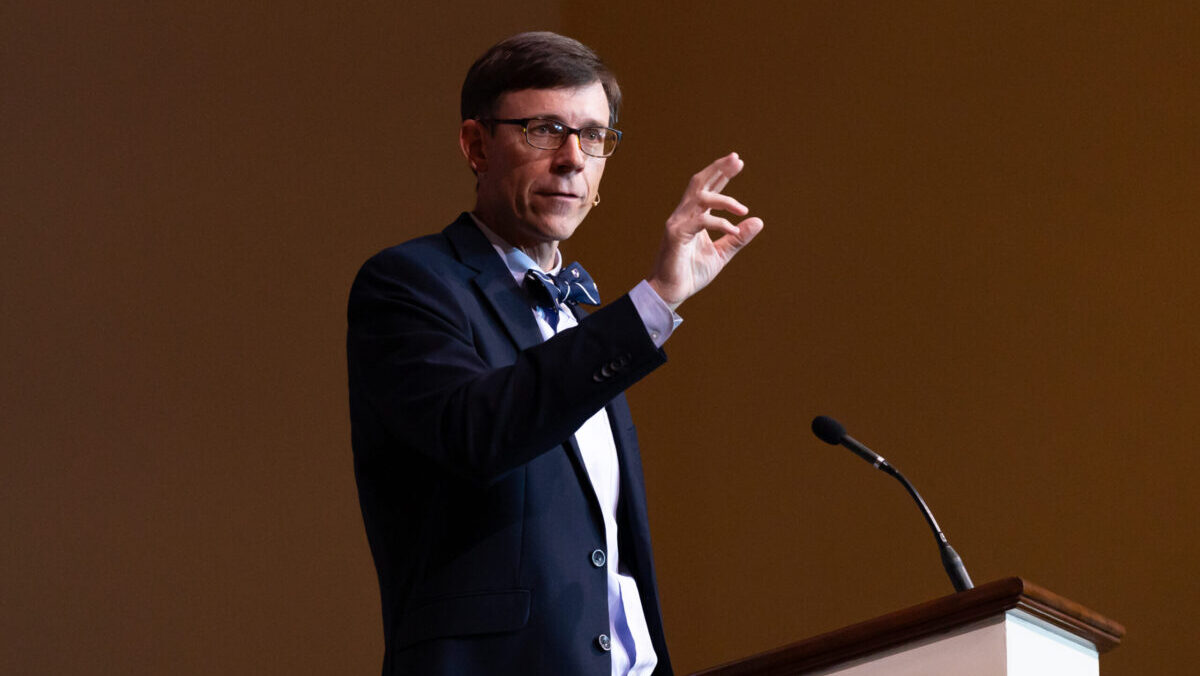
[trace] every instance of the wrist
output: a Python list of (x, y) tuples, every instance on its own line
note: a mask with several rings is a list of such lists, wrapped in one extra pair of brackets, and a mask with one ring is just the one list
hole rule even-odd
[(647, 278), (647, 283), (669, 309), (673, 314), (681, 304), (684, 299), (681, 298), (677, 299), (665, 291), (665, 286), (658, 280), (654, 278)]

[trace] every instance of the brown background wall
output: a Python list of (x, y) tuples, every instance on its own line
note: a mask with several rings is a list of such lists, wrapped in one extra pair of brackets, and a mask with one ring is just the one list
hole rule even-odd
[(0, 20), (0, 299), (2, 303), (0, 672), (39, 674), (376, 673), (382, 649), (374, 575), (361, 526), (351, 473), (342, 342), (345, 294), (357, 265), (376, 249), (440, 227), (471, 202), (471, 179), (455, 148), (458, 85), (470, 61), (497, 38), (528, 27), (560, 30), (593, 45), (614, 67), (626, 88), (625, 144), (608, 168), (601, 206), (565, 251), (584, 260), (611, 298), (645, 275), (664, 220), (690, 174), (729, 149), (743, 153), (748, 169), (730, 187), (769, 227), (717, 284), (682, 308), (687, 321), (668, 346), (672, 362), (629, 393), (640, 422), (666, 622), (677, 667), (687, 672), (949, 592), (929, 535), (899, 486), (807, 432), (813, 414), (831, 413), (902, 468), (921, 488), (978, 582), (1018, 573), (1127, 624), (1128, 641), (1106, 659), (1105, 675), (1187, 673), (1197, 620), (1197, 433), (1200, 429), (1198, 246), (1200, 11), (1193, 2), (865, 3), (505, 3), (82, 3), (16, 2)]

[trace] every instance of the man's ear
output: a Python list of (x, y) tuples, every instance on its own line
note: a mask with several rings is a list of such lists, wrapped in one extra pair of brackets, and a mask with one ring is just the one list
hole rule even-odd
[(487, 171), (487, 132), (482, 123), (473, 119), (463, 120), (460, 130), (460, 149), (467, 160), (472, 170), (476, 175)]

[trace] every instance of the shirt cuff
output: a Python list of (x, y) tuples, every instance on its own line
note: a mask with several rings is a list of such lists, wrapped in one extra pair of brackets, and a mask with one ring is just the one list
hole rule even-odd
[(681, 317), (672, 311), (653, 289), (646, 280), (643, 280), (630, 291), (629, 295), (644, 325), (649, 336), (656, 347), (661, 348), (672, 333), (683, 321)]

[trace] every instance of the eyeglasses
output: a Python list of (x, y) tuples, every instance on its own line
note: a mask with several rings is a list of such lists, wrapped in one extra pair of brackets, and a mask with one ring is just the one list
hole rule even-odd
[(534, 148), (552, 150), (560, 148), (571, 134), (576, 135), (581, 151), (588, 155), (596, 157), (609, 157), (614, 153), (623, 133), (613, 128), (592, 126), (577, 129), (572, 128), (557, 120), (541, 118), (525, 118), (523, 119), (497, 119), (481, 120), (489, 123), (518, 125), (522, 127), (527, 143)]

